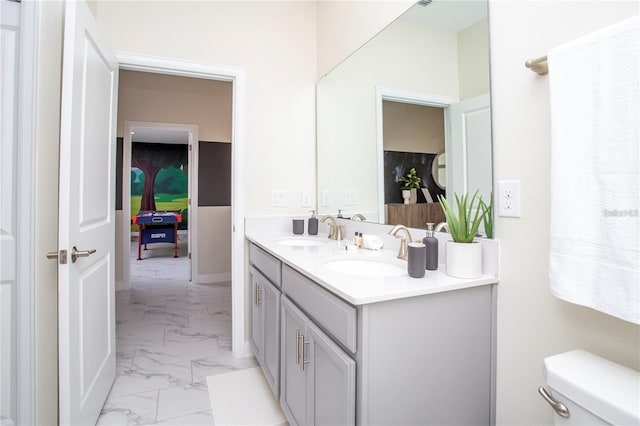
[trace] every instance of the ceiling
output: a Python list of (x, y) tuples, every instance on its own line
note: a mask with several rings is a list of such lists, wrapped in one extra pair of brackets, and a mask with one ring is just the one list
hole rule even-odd
[(482, 19), (487, 17), (487, 1), (483, 0), (433, 0), (433, 2), (426, 6), (415, 6), (410, 9), (400, 18), (417, 22), (423, 25), (449, 32), (459, 32)]
[(132, 142), (164, 143), (167, 144), (189, 144), (189, 132), (185, 130), (177, 130), (158, 127), (132, 127)]

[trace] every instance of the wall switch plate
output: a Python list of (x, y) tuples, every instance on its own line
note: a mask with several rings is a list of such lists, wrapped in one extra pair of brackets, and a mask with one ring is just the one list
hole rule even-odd
[(311, 197), (309, 191), (302, 191), (301, 196), (301, 207), (304, 208), (310, 208), (311, 206)]
[(521, 214), (520, 209), (521, 196), (520, 187), (520, 180), (502, 180), (498, 182), (498, 216), (503, 217), (520, 217)]
[(287, 192), (283, 190), (272, 190), (272, 206), (275, 207), (286, 207), (287, 205)]
[(331, 206), (331, 202), (330, 191), (324, 190), (322, 191), (321, 192), (321, 197), (320, 204), (321, 202), (321, 207), (327, 207)]
[(344, 191), (344, 205), (346, 206), (350, 206), (357, 205), (357, 191), (353, 190), (349, 191)]

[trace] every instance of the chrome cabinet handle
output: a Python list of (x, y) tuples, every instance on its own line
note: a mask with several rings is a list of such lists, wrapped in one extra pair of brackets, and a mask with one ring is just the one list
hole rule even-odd
[(259, 294), (260, 289), (258, 284), (256, 281), (254, 288), (254, 304), (255, 306), (259, 306), (260, 303)]
[(296, 364), (299, 365), (300, 365), (300, 339), (301, 335), (300, 330), (297, 329), (296, 332)]
[(568, 408), (563, 404), (555, 400), (547, 391), (543, 386), (538, 387), (538, 391), (545, 401), (551, 405), (551, 406), (556, 412), (560, 416), (565, 418), (569, 418), (570, 414)]
[(305, 353), (306, 353), (305, 349), (305, 345), (311, 344), (309, 340), (304, 340), (304, 336), (302, 336), (302, 357), (301, 355), (302, 361), (301, 368), (303, 372), (305, 369), (305, 365), (311, 362), (309, 361), (311, 360), (306, 360)]
[(75, 263), (78, 258), (83, 257), (89, 257), (90, 255), (95, 253), (96, 251), (95, 249), (89, 250), (83, 250), (81, 251), (76, 248), (76, 246), (73, 246), (72, 251), (71, 258), (72, 256), (72, 262)]

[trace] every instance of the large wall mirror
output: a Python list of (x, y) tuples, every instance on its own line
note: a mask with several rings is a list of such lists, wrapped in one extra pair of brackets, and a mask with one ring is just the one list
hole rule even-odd
[[(451, 199), (454, 193), (478, 192), (488, 202), (492, 189), (489, 56), (487, 3), (483, 1), (432, 0), (415, 5), (320, 80), (317, 85), (317, 131), (318, 209), (320, 214), (337, 215), (339, 210), (346, 218), (360, 212), (369, 222), (394, 223), (392, 209), (431, 211), (440, 213), (436, 196), (441, 193)], [(416, 205), (404, 207), (399, 179), (414, 167), (421, 179)], [(425, 228), (424, 215), (413, 215), (420, 218), (404, 225)]]

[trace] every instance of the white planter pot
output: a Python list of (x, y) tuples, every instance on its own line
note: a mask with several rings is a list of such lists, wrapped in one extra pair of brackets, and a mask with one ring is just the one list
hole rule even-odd
[(446, 254), (446, 274), (453, 277), (460, 278), (479, 278), (482, 274), (482, 246), (479, 242), (467, 243), (457, 243), (448, 239), (445, 246)]
[(411, 191), (409, 190), (402, 190), (402, 195), (404, 202), (404, 204), (409, 204), (410, 202), (411, 195)]
[(409, 204), (416, 204), (417, 202), (417, 190), (416, 188), (412, 188), (411, 190), (410, 188), (410, 193)]

